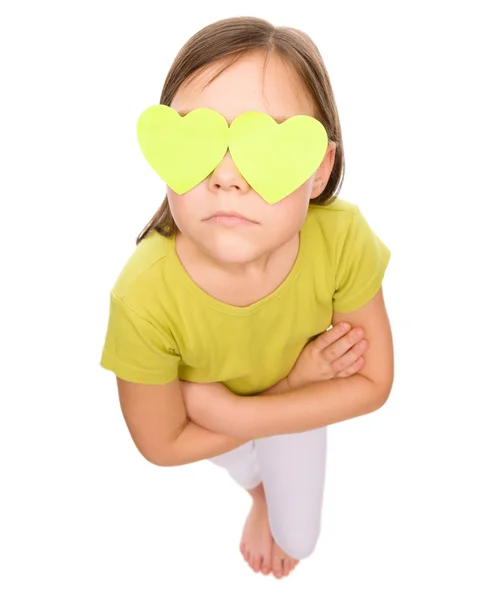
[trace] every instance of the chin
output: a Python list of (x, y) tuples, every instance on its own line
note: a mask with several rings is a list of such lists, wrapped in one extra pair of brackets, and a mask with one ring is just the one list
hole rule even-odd
[(229, 239), (225, 236), (218, 239), (209, 239), (206, 241), (202, 240), (199, 247), (209, 256), (216, 261), (225, 264), (246, 264), (256, 260), (262, 256), (269, 249), (260, 247), (254, 240), (247, 240), (231, 236)]

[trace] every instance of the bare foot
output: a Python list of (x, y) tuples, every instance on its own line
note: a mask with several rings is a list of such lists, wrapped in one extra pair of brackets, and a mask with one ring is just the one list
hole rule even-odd
[(285, 553), (277, 544), (278, 543), (273, 542), (272, 551), (272, 570), (275, 577), (279, 579), (288, 575), (297, 566), (300, 561), (292, 558)]
[(273, 539), (270, 530), (266, 500), (262, 483), (256, 489), (248, 491), (253, 499), (252, 508), (246, 520), (240, 545), (240, 550), (243, 555), (245, 560), (249, 563), (254, 572), (261, 572), (266, 575), (272, 573), (272, 557)]

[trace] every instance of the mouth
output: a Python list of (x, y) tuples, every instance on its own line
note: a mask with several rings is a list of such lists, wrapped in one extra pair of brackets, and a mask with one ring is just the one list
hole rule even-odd
[(252, 220), (245, 216), (235, 211), (219, 211), (204, 220), (207, 221), (214, 222), (218, 224), (232, 225), (243, 224), (258, 224), (257, 222)]

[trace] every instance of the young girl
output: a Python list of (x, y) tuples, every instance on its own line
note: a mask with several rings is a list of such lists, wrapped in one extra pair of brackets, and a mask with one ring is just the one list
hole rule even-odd
[[(159, 466), (179, 465), (207, 459), (226, 469), (234, 480), (251, 494), (254, 503), (245, 525), (240, 549), (253, 571), (283, 577), (314, 550), (320, 531), (324, 483), (327, 425), (375, 411), (385, 403), (394, 381), (392, 339), (381, 286), (391, 252), (372, 230), (357, 206), (336, 196), (343, 179), (344, 158), (340, 124), (330, 81), (320, 53), (309, 37), (296, 29), (275, 27), (261, 19), (245, 17), (221, 20), (196, 33), (179, 52), (164, 83), (160, 103), (179, 114), (178, 123), (213, 110), (225, 120), (231, 146), (210, 172), (184, 192), (167, 181), (167, 194), (160, 209), (137, 239), (137, 247), (122, 270), (110, 294), (110, 313), (101, 365), (115, 373), (123, 414), (135, 445), (146, 459)], [(321, 122), (328, 141), (323, 156), (302, 183), (279, 200), (273, 197), (291, 177), (288, 168), (285, 178), (270, 172), (269, 161), (291, 161), (294, 172), (313, 150), (308, 144), (295, 156), (284, 155), (289, 141), (279, 143), (279, 156), (274, 152), (255, 162), (256, 151), (246, 160), (239, 150), (239, 116), (260, 112), (273, 125), (254, 134), (261, 119), (243, 122), (260, 154), (268, 136), (281, 135), (301, 115)], [(196, 142), (184, 156), (181, 142), (162, 142), (162, 151), (170, 153), (169, 163), (182, 156), (181, 173), (185, 180), (211, 158)], [(261, 190), (257, 175), (265, 180)], [(298, 122), (314, 125), (311, 119)]]

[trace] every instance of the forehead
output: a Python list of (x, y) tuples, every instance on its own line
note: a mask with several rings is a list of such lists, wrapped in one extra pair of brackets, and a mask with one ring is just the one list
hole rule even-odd
[(215, 77), (224, 63), (220, 62), (209, 66), (188, 82), (180, 86), (170, 106), (179, 112), (185, 113), (198, 108), (209, 108), (221, 113), (229, 123), (239, 115), (249, 111), (259, 111), (269, 114), (281, 121), (292, 116), (301, 115), (314, 116), (314, 103), (306, 90), (303, 82), (294, 69), (272, 53), (267, 59), (264, 53), (247, 54), (229, 66), (219, 75)]

